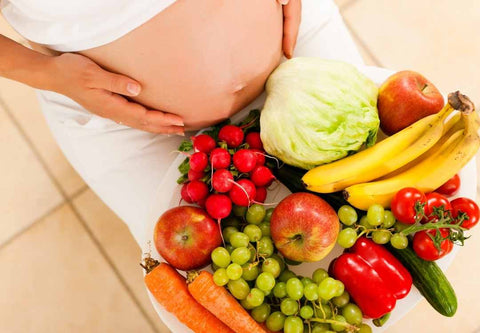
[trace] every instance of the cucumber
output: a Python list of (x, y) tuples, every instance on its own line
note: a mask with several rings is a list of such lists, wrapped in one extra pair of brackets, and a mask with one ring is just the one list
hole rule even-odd
[[(302, 177), (306, 172), (306, 170), (300, 169), (286, 164), (279, 168), (273, 168), (273, 172), (276, 178), (284, 185), (293, 193), (298, 192), (307, 192), (316, 195), (324, 200), (328, 203), (337, 211), (343, 205), (350, 205), (344, 198), (342, 192), (326, 193), (319, 193), (308, 191), (305, 187), (302, 181)], [(360, 217), (366, 213), (357, 209), (357, 213)]]
[(411, 274), (413, 279), (413, 283), (420, 292), (436, 311), (445, 316), (451, 317), (456, 313), (457, 307), (457, 298), (453, 288), (442, 271), (436, 263), (431, 261), (426, 261), (418, 257), (414, 251), (409, 247), (401, 250), (396, 249), (389, 245), (387, 247), (392, 254), (404, 265)]

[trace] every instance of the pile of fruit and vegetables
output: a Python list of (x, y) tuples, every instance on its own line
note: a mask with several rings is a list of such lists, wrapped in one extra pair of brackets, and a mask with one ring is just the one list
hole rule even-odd
[[(395, 73), (379, 87), (350, 64), (313, 58), (296, 58), (279, 65), (266, 84), (267, 98), (262, 111), (254, 110), (240, 124), (226, 122), (206, 130), (182, 143), (178, 151), (186, 157), (179, 167), (180, 204), (166, 211), (159, 219), (154, 230), (154, 247), (166, 262), (158, 262), (147, 255), (142, 265), (146, 269), (145, 282), (151, 293), (162, 306), (195, 332), (283, 332), (288, 333), (349, 332), (372, 333), (372, 325), (382, 326), (395, 309), (397, 300), (407, 297), (413, 284), (432, 306), (444, 316), (453, 316), (457, 308), (457, 300), (452, 286), (435, 261), (449, 254), (455, 245), (464, 246), (469, 230), (477, 224), (480, 217), (479, 206), (469, 198), (454, 198), (461, 186), (459, 172), (480, 148), (479, 121), (472, 102), (459, 92), (451, 93), (446, 102), (432, 83), (416, 72), (406, 71)], [(268, 194), (282, 184), (293, 193), (276, 202), (267, 201)], [(309, 276), (296, 275), (295, 270), (305, 264), (318, 265)], [(328, 263), (324, 262), (335, 246), (344, 248), (343, 252)], [(380, 128), (386, 137), (376, 142)]]

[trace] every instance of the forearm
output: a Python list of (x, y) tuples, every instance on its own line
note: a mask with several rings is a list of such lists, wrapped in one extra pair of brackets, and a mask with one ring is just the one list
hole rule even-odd
[(24, 83), (30, 86), (41, 89), (50, 89), (51, 85), (51, 73), (49, 73), (50, 63), (51, 57), (32, 50), (0, 34), (0, 76)]

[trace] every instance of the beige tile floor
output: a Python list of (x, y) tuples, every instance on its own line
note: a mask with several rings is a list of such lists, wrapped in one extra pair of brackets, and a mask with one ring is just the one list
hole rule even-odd
[[(33, 92), (29, 87), (0, 78), (0, 153), (3, 157), (0, 167), (0, 214), (2, 221), (0, 228), (0, 332), (168, 332), (151, 307), (143, 287), (141, 272), (138, 266), (140, 250), (122, 223), (81, 180), (60, 152), (41, 115)], [(480, 35), (478, 31), (480, 4), (478, 0), (418, 0), (395, 1), (369, 0), (336, 0), (343, 15), (367, 63), (394, 69), (412, 69), (423, 73), (445, 92), (460, 89), (480, 104)], [(472, 238), (460, 252), (447, 273), (458, 294), (459, 308), (455, 318), (445, 318), (435, 312), (426, 302), (422, 302), (387, 332), (479, 332), (480, 261), (476, 259), (480, 250), (480, 229), (472, 231)], [(18, 35), (0, 20), (0, 32), (21, 41)]]

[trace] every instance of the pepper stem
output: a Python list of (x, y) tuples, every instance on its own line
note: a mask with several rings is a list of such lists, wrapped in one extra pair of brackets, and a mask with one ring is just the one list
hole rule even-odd
[(378, 327), (380, 327), (384, 325), (387, 322), (391, 315), (391, 313), (389, 312), (381, 317), (373, 320), (374, 325)]

